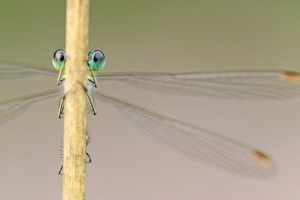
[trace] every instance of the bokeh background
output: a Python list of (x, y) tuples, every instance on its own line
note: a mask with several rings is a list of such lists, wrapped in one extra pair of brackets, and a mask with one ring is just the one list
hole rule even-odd
[[(156, 199), (167, 200), (226, 199), (263, 200), (300, 199), (300, 167), (300, 100), (274, 102), (230, 101), (173, 96), (155, 93), (112, 82), (101, 83), (100, 90), (173, 118), (213, 130), (263, 150), (273, 156), (278, 165), (278, 173), (270, 180), (256, 180), (239, 177), (197, 163), (169, 149), (153, 140), (130, 124), (117, 110), (107, 105), (97, 102), (98, 115), (89, 117), (89, 128), (92, 140), (87, 149), (94, 161), (87, 165), (87, 199), (128, 200), (136, 199), (145, 200)], [(259, 1), (185, 0), (173, 1), (169, 0), (137, 1), (109, 0), (111, 1), (91, 1), (90, 22), (90, 48), (98, 44), (97, 48), (106, 53), (107, 63), (104, 72), (137, 71), (158, 72), (177, 72), (266, 69), (299, 71), (300, 63), (300, 2), (293, 0), (282, 1), (272, 0)], [(57, 120), (58, 99), (54, 98), (35, 104), (14, 119), (0, 126), (0, 199), (14, 200), (21, 199), (61, 199), (62, 177), (57, 175), (62, 162), (59, 153), (63, 132), (63, 120)], [(0, 59), (34, 64), (51, 67), (51, 58), (55, 50), (63, 48), (65, 31), (65, 2), (61, 0), (43, 1), (34, 0), (22, 1), (0, 0)], [(48, 77), (36, 77), (28, 79), (0, 82), (1, 100), (54, 88), (56, 79)]]

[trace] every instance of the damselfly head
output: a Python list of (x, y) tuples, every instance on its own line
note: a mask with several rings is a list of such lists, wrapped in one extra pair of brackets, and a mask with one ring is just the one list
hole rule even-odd
[(59, 71), (64, 67), (66, 59), (66, 52), (64, 50), (60, 49), (58, 50), (54, 53), (52, 60), (52, 63), (55, 69), (57, 69)]
[(88, 67), (93, 71), (98, 71), (103, 69), (105, 65), (106, 61), (105, 62), (105, 57), (104, 53), (98, 50), (94, 50), (96, 51), (92, 51), (88, 53)]

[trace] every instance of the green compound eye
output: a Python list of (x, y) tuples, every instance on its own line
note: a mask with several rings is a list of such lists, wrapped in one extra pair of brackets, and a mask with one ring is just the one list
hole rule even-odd
[(66, 54), (64, 50), (60, 49), (61, 50), (57, 50), (54, 54), (52, 59), (52, 63), (55, 69), (57, 69), (59, 71), (64, 67), (66, 59)]
[(103, 69), (105, 65), (105, 57), (103, 53), (104, 52), (98, 51), (100, 50), (96, 50), (92, 52), (89, 52), (88, 55), (88, 67), (93, 71), (98, 71)]

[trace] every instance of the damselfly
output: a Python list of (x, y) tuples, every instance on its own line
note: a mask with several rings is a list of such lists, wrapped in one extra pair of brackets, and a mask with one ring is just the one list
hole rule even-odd
[[(88, 77), (88, 92), (87, 97), (95, 115), (96, 111), (93, 107), (93, 98), (109, 104), (122, 111), (129, 120), (136, 126), (144, 130), (151, 137), (168, 147), (196, 161), (233, 173), (245, 176), (257, 178), (267, 178), (272, 176), (276, 170), (276, 166), (271, 158), (261, 151), (248, 145), (206, 129), (195, 126), (184, 122), (169, 118), (119, 99), (105, 94), (97, 90), (92, 91), (93, 88), (97, 86), (97, 82), (106, 81), (117, 81), (137, 87), (153, 91), (172, 94), (207, 98), (228, 99), (253, 100), (276, 100), (289, 99), (299, 97), (300, 93), (299, 80), (299, 73), (287, 71), (239, 71), (176, 73), (148, 73), (144, 72), (124, 73), (103, 73), (98, 76), (93, 76), (93, 62), (101, 60), (104, 67), (105, 59), (103, 52), (97, 51), (93, 51), (88, 54), (88, 58), (87, 65), (89, 74)], [(14, 117), (35, 102), (62, 95), (60, 88), (6, 100), (0, 102), (0, 124)], [(49, 68), (26, 64), (9, 62), (0, 62), (0, 81), (8, 81), (20, 78), (28, 78), (35, 75), (48, 76), (57, 76), (57, 72)], [(58, 58), (60, 66), (64, 66), (66, 56), (64, 50), (58, 50), (54, 55), (54, 59)], [(63, 68), (59, 68), (60, 72), (58, 79), (59, 84), (64, 82)], [(63, 113), (63, 101), (59, 110), (59, 115)], [(100, 56), (94, 61), (94, 55)], [(57, 54), (63, 55), (63, 58)]]

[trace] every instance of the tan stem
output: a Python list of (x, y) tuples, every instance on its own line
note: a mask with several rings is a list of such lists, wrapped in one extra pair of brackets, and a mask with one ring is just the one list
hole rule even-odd
[(66, 29), (66, 50), (67, 56), (65, 74), (65, 89), (64, 122), (64, 142), (63, 173), (63, 200), (85, 200), (85, 159), (86, 137), (86, 92), (87, 72), (86, 61), (88, 42), (89, 3), (89, 0), (67, 0)]

